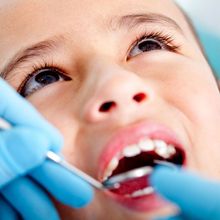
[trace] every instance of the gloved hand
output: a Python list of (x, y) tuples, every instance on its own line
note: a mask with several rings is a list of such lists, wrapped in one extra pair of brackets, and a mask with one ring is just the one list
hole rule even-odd
[(220, 183), (208, 180), (190, 172), (180, 169), (175, 170), (164, 166), (164, 167), (161, 166), (156, 168), (150, 179), (151, 183), (155, 188), (158, 193), (163, 197), (179, 206), (181, 213), (177, 216), (170, 217), (164, 218), (160, 218), (160, 220), (220, 220)]
[(58, 131), (45, 121), (39, 113), (24, 99), (20, 96), (4, 81), (0, 78), (0, 117), (9, 122), (13, 127), (8, 130), (0, 130), (0, 219), (7, 219), (7, 220), (24, 218), (25, 219), (43, 220), (48, 219), (52, 220), (59, 219), (57, 212), (46, 191), (52, 194), (56, 199), (65, 204), (74, 207), (80, 207), (85, 205), (90, 202), (93, 196), (93, 189), (86, 183), (63, 168), (51, 161), (45, 159), (47, 151), (51, 150), (58, 153), (62, 145), (62, 138)]

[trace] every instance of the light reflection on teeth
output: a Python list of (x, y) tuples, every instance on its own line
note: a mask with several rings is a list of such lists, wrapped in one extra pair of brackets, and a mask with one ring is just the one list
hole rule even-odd
[(127, 147), (123, 149), (123, 156), (128, 157), (133, 157), (141, 153), (141, 149), (137, 146), (139, 145), (129, 145), (131, 146), (127, 146)]
[(138, 190), (134, 192), (131, 194), (126, 195), (126, 197), (134, 198), (137, 197), (148, 195), (152, 194), (154, 191), (153, 187), (149, 186), (143, 189), (139, 190)]
[(145, 152), (146, 151), (153, 151), (155, 147), (154, 142), (153, 140), (149, 139), (145, 139), (141, 140), (138, 144), (139, 148), (143, 151)]

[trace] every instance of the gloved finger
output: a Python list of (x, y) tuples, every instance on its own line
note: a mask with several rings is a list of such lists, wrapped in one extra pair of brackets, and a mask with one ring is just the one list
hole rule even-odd
[(53, 204), (46, 193), (35, 183), (26, 177), (22, 177), (15, 180), (10, 183), (2, 189), (2, 193), (3, 195), (6, 199), (21, 215), (23, 219), (27, 219), (42, 220), (48, 219), (53, 220), (58, 220), (59, 218), (58, 214)]
[(0, 118), (4, 119), (12, 125), (15, 126), (25, 126), (34, 128), (38, 130), (42, 130), (40, 131), (45, 134), (51, 142), (51, 146), (53, 146), (53, 150), (55, 151), (59, 151), (62, 144), (63, 143), (62, 138), (57, 129), (50, 125), (30, 103), (22, 97), (10, 86), (5, 81), (0, 78)]
[(188, 219), (187, 219), (183, 216), (181, 215), (177, 215), (179, 216), (174, 216), (164, 217), (153, 219), (156, 220), (190, 220)]
[(0, 197), (0, 219), (5, 220), (3, 219), (10, 220), (20, 220), (21, 218), (20, 216), (14, 208), (1, 196)]
[(21, 128), (14, 128), (10, 130), (0, 132), (0, 188), (2, 187), (17, 176), (25, 174), (26, 172), (42, 163), (45, 159), (46, 152), (48, 151), (49, 145), (49, 141), (47, 137), (40, 132), (32, 131), (31, 129), (25, 128), (19, 127)]
[(93, 196), (93, 190), (91, 186), (84, 181), (78, 177), (74, 175), (67, 170), (61, 166), (47, 159), (42, 165), (36, 168), (32, 171), (30, 175), (37, 181), (47, 189), (55, 198), (63, 203), (72, 207), (79, 208), (84, 206), (88, 204), (92, 200)]
[(186, 219), (196, 219), (205, 220), (209, 219), (216, 220), (220, 219), (220, 184), (215, 182), (211, 182), (204, 179), (196, 175), (180, 169), (176, 170), (161, 166), (156, 168), (150, 179), (151, 179), (151, 183), (160, 194), (169, 200), (177, 204), (180, 208), (183, 214), (183, 215), (187, 217)]

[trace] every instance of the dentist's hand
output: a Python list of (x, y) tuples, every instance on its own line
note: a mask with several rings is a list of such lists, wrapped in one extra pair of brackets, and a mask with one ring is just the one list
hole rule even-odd
[(46, 154), (48, 150), (59, 152), (62, 145), (62, 138), (58, 131), (45, 121), (37, 111), (24, 99), (20, 96), (4, 81), (0, 78), (0, 117), (11, 124), (13, 126), (8, 130), (0, 130), (0, 219), (20, 219), (19, 215), (24, 219), (28, 219), (43, 220), (47, 219), (54, 220), (59, 218), (55, 208), (47, 193), (48, 192), (53, 195), (56, 199), (65, 204), (74, 207), (81, 207), (90, 202), (93, 196), (93, 189), (86, 183), (55, 163), (46, 159)]
[(151, 183), (156, 189), (159, 194), (180, 207), (181, 213), (177, 216), (162, 218), (160, 219), (167, 220), (220, 220), (220, 183), (210, 181), (200, 177), (195, 174), (190, 173), (182, 169), (176, 170), (161, 166), (155, 169), (157, 170), (152, 174), (151, 179)]

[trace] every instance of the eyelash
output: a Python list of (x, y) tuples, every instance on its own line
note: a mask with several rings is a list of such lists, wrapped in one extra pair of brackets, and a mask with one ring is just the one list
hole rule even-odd
[(45, 69), (50, 69), (59, 72), (61, 76), (70, 78), (66, 72), (67, 71), (64, 71), (63, 67), (57, 65), (52, 62), (49, 63), (49, 62), (43, 60), (43, 62), (38, 64), (34, 64), (31, 68), (31, 70), (24, 76), (24, 80), (22, 82), (19, 86), (17, 90), (17, 92), (21, 94), (21, 92), (25, 86), (28, 81), (33, 77), (34, 77), (36, 73)]
[[(162, 44), (163, 49), (173, 52), (178, 52), (180, 48), (180, 45), (176, 45), (178, 44), (174, 43), (174, 39), (172, 35), (166, 34), (162, 32), (151, 32), (149, 33), (146, 32), (139, 34), (129, 48), (127, 54), (127, 60), (131, 59), (130, 57), (129, 59), (129, 54), (135, 46), (136, 46), (142, 41), (146, 39), (151, 39), (157, 41)], [(42, 71), (48, 69), (54, 70), (58, 72), (59, 72), (60, 76), (70, 78), (64, 69), (56, 64), (52, 63), (54, 62), (48, 63), (50, 62), (43, 61), (43, 63), (35, 65), (32, 66), (32, 70), (28, 72), (32, 72), (27, 74), (17, 90), (20, 93), (20, 95), (26, 84), (37, 72)]]
[[(172, 52), (177, 52), (179, 51), (181, 46), (176, 44), (174, 37), (170, 34), (164, 33), (161, 31), (157, 31), (153, 32), (146, 32), (139, 34), (129, 48), (127, 54), (129, 54), (129, 53), (132, 49), (133, 48), (139, 44), (142, 40), (147, 39), (152, 39), (157, 41), (163, 45), (165, 45), (165, 49)], [(127, 60), (130, 60), (129, 55), (127, 56)]]

